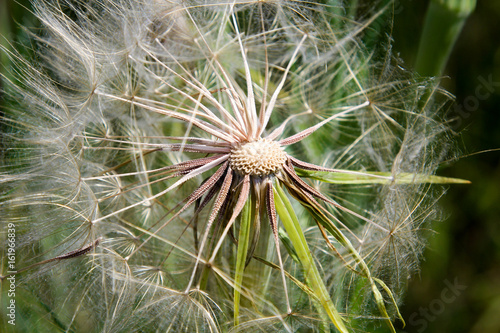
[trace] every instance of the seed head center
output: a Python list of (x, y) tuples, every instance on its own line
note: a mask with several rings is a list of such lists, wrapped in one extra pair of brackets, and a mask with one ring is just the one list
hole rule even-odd
[(286, 161), (286, 154), (277, 142), (264, 139), (261, 139), (256, 141), (245, 143), (233, 149), (230, 155), (230, 167), (241, 174), (246, 174), (260, 176), (265, 176), (277, 172)]

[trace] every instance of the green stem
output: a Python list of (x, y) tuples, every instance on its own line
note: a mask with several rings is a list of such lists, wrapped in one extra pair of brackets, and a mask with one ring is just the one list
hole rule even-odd
[(450, 54), (467, 18), (473, 11), (476, 4), (476, 0), (432, 0), (429, 6), (425, 19), (423, 31), (418, 50), (415, 68), (418, 73), (423, 76), (440, 76), (443, 72)]
[(205, 265), (202, 271), (198, 288), (201, 290), (206, 290), (207, 285), (210, 271), (211, 271), (211, 268), (210, 268)]

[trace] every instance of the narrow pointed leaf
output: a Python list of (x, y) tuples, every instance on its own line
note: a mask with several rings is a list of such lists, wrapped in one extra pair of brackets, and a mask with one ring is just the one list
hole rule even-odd
[[(383, 297), (376, 285), (374, 276), (372, 277), (371, 272), (368, 266), (357, 250), (354, 247), (349, 240), (333, 222), (319, 210), (315, 201), (309, 201), (308, 197), (303, 197), (304, 201), (301, 200), (302, 205), (307, 209), (318, 223), (319, 223), (334, 236), (337, 241), (345, 247), (352, 256), (356, 263), (360, 268), (360, 270), (369, 283), (377, 306), (379, 310), (386, 322), (391, 332), (396, 333), (390, 317), (387, 311)], [(389, 288), (385, 289), (385, 284), (381, 284), (388, 294), (392, 301), (394, 298)], [(399, 310), (394, 300), (394, 305), (396, 308), (399, 316)]]
[(321, 276), (315, 264), (310, 250), (295, 213), (290, 202), (281, 187), (277, 184), (274, 188), (276, 210), (291, 241), (294, 247), (301, 264), (303, 268), (307, 283), (313, 291), (319, 302), (331, 321), (340, 332), (344, 333), (348, 332), (344, 324), (344, 320), (340, 315), (329, 295)]
[(470, 181), (462, 179), (414, 173), (398, 173), (395, 178), (390, 172), (362, 172), (350, 173), (337, 172), (313, 171), (298, 169), (296, 169), (297, 174), (302, 177), (306, 177), (328, 183), (337, 184), (381, 184), (385, 185), (398, 184), (469, 184)]
[(236, 327), (239, 323), (239, 318), (240, 298), (243, 278), (246, 260), (249, 246), (250, 232), (250, 228), (252, 224), (252, 218), (254, 217), (252, 213), (252, 200), (248, 199), (243, 209), (240, 220), (240, 227), (238, 241), (237, 257), (236, 266), (235, 277), (234, 300), (234, 323)]

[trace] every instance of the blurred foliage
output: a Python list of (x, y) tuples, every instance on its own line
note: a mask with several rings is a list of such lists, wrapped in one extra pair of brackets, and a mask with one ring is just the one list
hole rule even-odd
[[(435, 226), (437, 233), (431, 240), (421, 268), (421, 274), (411, 281), (402, 313), (407, 322), (404, 332), (446, 332), (495, 333), (500, 331), (500, 243), (500, 150), (500, 126), (500, 41), (497, 36), (500, 29), (500, 1), (479, 1), (475, 11), (467, 21), (448, 62), (442, 85), (456, 95), (456, 106), (449, 111), (448, 118), (456, 133), (460, 158), (442, 166), (441, 176), (463, 178), (471, 181), (472, 185), (451, 185), (447, 194), (441, 201), (447, 216)], [(393, 14), (385, 16), (380, 28), (388, 28), (394, 40), (393, 53), (405, 62), (405, 66), (411, 68), (414, 64), (425, 14), (429, 1), (395, 0)], [(11, 42), (23, 34), (20, 25), (33, 26), (33, 18), (28, 15), (28, 0), (0, 0), (0, 33), (3, 37), (1, 43), (9, 48), (7, 41)], [(453, 283), (465, 286), (466, 290), (458, 291), (452, 302), (448, 302), (446, 290)], [(0, 70), (9, 62), (3, 55)]]
[(429, 3), (420, 39), (415, 66), (416, 71), (425, 76), (432, 76), (441, 75), (448, 60), (450, 54), (458, 38), (467, 19), (474, 10), (476, 4), (476, 0), (433, 0)]
[[(25, 34), (23, 31), (22, 26), (30, 27), (34, 26), (34, 22), (35, 20), (33, 16), (29, 14), (28, 8), (30, 7), (28, 0), (0, 0), (0, 44), (8, 50), (11, 50), (15, 42), (25, 39)], [(3, 51), (0, 55), (0, 72), (5, 73), (4, 67), (7, 67), (9, 62), (7, 55)]]

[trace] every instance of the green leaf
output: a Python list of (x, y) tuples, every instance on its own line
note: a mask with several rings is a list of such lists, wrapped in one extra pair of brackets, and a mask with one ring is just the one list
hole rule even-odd
[(311, 289), (331, 321), (340, 332), (344, 333), (348, 332), (345, 326), (342, 318), (333, 303), (324, 284), (321, 276), (315, 264), (310, 250), (295, 213), (291, 204), (282, 188), (277, 184), (273, 187), (275, 198), (275, 204), (276, 210), (301, 263), (307, 283)]
[(249, 245), (250, 233), (250, 228), (252, 224), (252, 219), (256, 217), (252, 213), (253, 209), (253, 201), (251, 197), (249, 197), (242, 211), (240, 218), (240, 227), (238, 239), (237, 257), (235, 273), (234, 304), (234, 324), (236, 327), (239, 323), (239, 318), (240, 298), (245, 267)]
[[(367, 279), (370, 285), (377, 307), (384, 318), (392, 333), (396, 333), (390, 317), (387, 312), (384, 300), (382, 295), (377, 287), (375, 282), (377, 281), (388, 294), (397, 310), (398, 315), (404, 326), (404, 321), (400, 314), (398, 307), (390, 290), (382, 281), (372, 277), (370, 269), (361, 256), (348, 239), (342, 232), (320, 209), (318, 203), (306, 197), (298, 198), (303, 206), (308, 210), (317, 222), (322, 226), (351, 254), (357, 265), (360, 269), (361, 275)], [(348, 267), (359, 274), (356, 268), (348, 265)]]
[(461, 179), (414, 173), (398, 173), (395, 177), (389, 172), (376, 172), (354, 171), (342, 170), (338, 172), (310, 171), (300, 169), (296, 169), (297, 174), (302, 177), (306, 177), (328, 183), (337, 184), (381, 184), (385, 185), (400, 184), (469, 184), (470, 181)]

